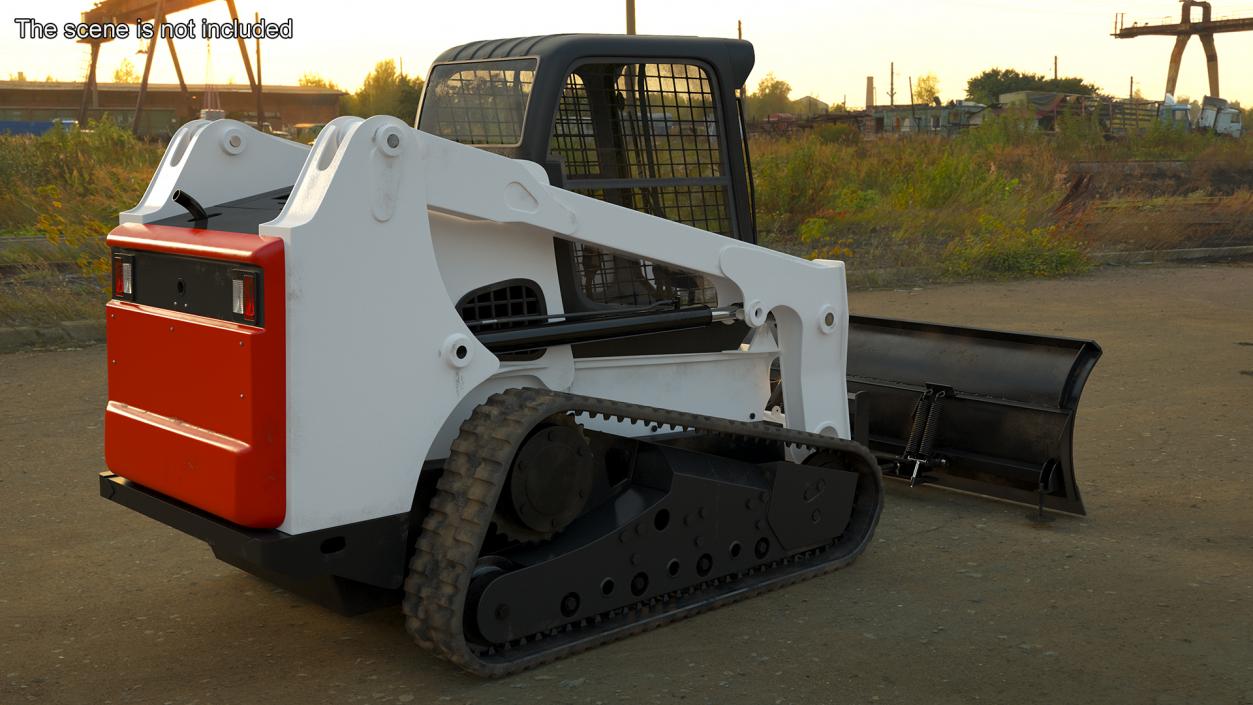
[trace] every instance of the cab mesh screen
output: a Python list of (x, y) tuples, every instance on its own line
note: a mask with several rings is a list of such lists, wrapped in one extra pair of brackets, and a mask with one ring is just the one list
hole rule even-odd
[[(704, 67), (682, 63), (614, 64), (583, 65), (568, 76), (556, 113), (549, 152), (562, 163), (569, 190), (721, 235), (733, 235), (727, 208), (729, 177), (724, 169), (714, 88)], [(671, 300), (684, 304), (716, 304), (716, 292), (704, 278), (642, 260), (609, 254), (592, 247), (575, 244), (575, 269), (587, 298), (599, 303), (639, 305)]]

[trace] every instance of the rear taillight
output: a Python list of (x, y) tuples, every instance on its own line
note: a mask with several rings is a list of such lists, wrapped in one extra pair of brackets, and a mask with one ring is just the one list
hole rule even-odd
[(126, 255), (114, 255), (112, 262), (113, 294), (115, 298), (124, 299), (129, 299), (133, 297), (134, 291), (133, 281), (134, 273), (134, 258)]
[(115, 301), (124, 301), (142, 306), (179, 312), (183, 314), (260, 327), (265, 326), (265, 274), (261, 268), (250, 264), (164, 253), (116, 249), (111, 252), (110, 290)]
[(257, 319), (257, 274), (248, 272), (234, 272), (232, 276), (232, 313), (243, 318), (246, 322), (255, 323)]

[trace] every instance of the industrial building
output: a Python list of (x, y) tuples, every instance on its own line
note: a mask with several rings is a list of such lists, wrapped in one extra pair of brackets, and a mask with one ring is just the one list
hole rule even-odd
[[(256, 121), (256, 98), (249, 84), (236, 85), (189, 86), (185, 95), (178, 84), (162, 84), (150, 83), (138, 131), (141, 136), (160, 139), (168, 138), (180, 124), (197, 116), (203, 107), (220, 107), (227, 117), (252, 122)], [(82, 82), (0, 81), (0, 120), (38, 121), (62, 118), (79, 119), (84, 90)], [(338, 116), (342, 91), (319, 87), (269, 85), (264, 88), (264, 116), (260, 122), (269, 124), (276, 131), (290, 131), (295, 125), (325, 123)], [(88, 120), (106, 118), (128, 127), (134, 117), (140, 87), (138, 83), (98, 83), (94, 103), (88, 106), (87, 115)], [(206, 92), (210, 104), (206, 106)]]
[(879, 105), (868, 109), (869, 131), (875, 134), (924, 133), (954, 134), (982, 123), (987, 106), (969, 101), (952, 101), (946, 104), (929, 104), (886, 106)]

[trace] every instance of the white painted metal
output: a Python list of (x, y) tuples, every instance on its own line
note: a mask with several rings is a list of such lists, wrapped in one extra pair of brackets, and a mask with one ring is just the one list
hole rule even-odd
[[(311, 151), (231, 121), (192, 122), (177, 134), (141, 205), (123, 215), (123, 221), (148, 222), (176, 212), (168, 203), (173, 188), (185, 188), (208, 206), (295, 183), (283, 212), (259, 231), (285, 241), (287, 290), (287, 512), (281, 531), (299, 533), (408, 511), (424, 459), (444, 458), (462, 420), (490, 394), (512, 387), (535, 386), (743, 420), (759, 418), (768, 393), (768, 367), (777, 356), (783, 367), (788, 426), (849, 437), (844, 373), (847, 315), (843, 263), (806, 261), (552, 187), (542, 168), (418, 132), (393, 117), (339, 118), (325, 126)], [(538, 361), (502, 363), (476, 340), (454, 309), (458, 298), (476, 288), (506, 279), (531, 279), (541, 287), (549, 312), (562, 311), (554, 257), (554, 236), (704, 274), (717, 287), (720, 305), (744, 303), (743, 318), (755, 331), (751, 344), (723, 353), (573, 360), (569, 346), (551, 348)], [(649, 434), (651, 428), (612, 426), (618, 433)], [(243, 135), (237, 152), (230, 136)]]
[[(771, 353), (730, 352), (584, 359), (577, 361), (572, 393), (745, 421), (759, 420), (769, 395), (769, 368), (777, 354)], [(580, 422), (593, 429), (629, 436), (645, 436), (674, 430), (581, 417)]]
[(259, 230), (284, 239), (287, 274), (287, 512), (281, 531), (296, 533), (408, 511), (421, 466), (436, 435), (463, 397), (498, 370), (499, 362), (468, 330), (450, 301), (437, 264), (427, 209), (428, 173), (416, 131), (390, 116), (365, 120), (337, 119), (323, 128), (280, 216)]
[[(847, 328), (847, 307), (843, 263), (830, 261), (811, 262), (549, 186), (537, 165), (511, 160), (418, 131), (425, 166), (430, 170), (428, 201), (433, 209), (472, 218), (533, 225), (564, 237), (622, 253), (640, 256), (730, 283), (745, 306), (745, 321), (755, 329), (773, 318), (778, 328), (789, 427), (849, 437), (849, 424), (845, 395), (844, 362)], [(513, 208), (510, 194), (526, 193), (526, 208)], [(826, 314), (830, 314), (831, 325), (825, 325)]]
[(260, 132), (236, 120), (196, 120), (186, 124), (175, 133), (141, 201), (134, 209), (120, 213), (120, 223), (148, 223), (186, 212), (170, 199), (173, 191), (181, 188), (207, 207), (290, 186), (309, 153), (309, 147)]

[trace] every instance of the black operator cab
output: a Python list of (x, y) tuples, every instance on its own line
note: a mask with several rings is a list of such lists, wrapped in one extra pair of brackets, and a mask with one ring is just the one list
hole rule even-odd
[[(736, 90), (745, 82), (754, 62), (753, 46), (746, 41), (689, 37), (605, 35), (556, 35), (474, 42), (440, 54), (430, 72), (416, 126), (430, 134), (542, 165), (554, 186), (746, 242), (755, 242), (747, 152)], [(608, 310), (673, 302), (681, 306), (717, 304), (713, 287), (699, 275), (557, 239), (556, 256), (566, 312)], [(723, 326), (726, 341), (682, 333), (640, 337), (635, 344), (667, 353), (735, 348), (744, 337), (740, 326)], [(604, 354), (595, 343), (575, 347), (578, 356)]]

